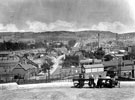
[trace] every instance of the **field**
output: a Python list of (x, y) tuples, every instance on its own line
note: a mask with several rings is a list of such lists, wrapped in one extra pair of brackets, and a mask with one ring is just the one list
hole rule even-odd
[(113, 89), (107, 88), (101, 88), (103, 89), (96, 88), (94, 89), (85, 87), (85, 88), (80, 89), (69, 87), (55, 88), (42, 88), (24, 89), (12, 90), (8, 90), (0, 91), (0, 100), (135, 100), (135, 82), (134, 84), (126, 83), (127, 84), (123, 83), (125, 84), (121, 84), (121, 88), (111, 88)]

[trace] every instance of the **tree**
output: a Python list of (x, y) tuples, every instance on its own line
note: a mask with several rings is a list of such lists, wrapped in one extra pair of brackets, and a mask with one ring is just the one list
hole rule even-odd
[(94, 52), (94, 56), (98, 59), (102, 59), (105, 54), (106, 53), (102, 50), (102, 46), (101, 48), (98, 48), (97, 51)]
[(73, 47), (75, 44), (76, 42), (77, 41), (73, 39), (68, 41), (68, 45), (69, 47)]
[(50, 58), (44, 60), (46, 61), (44, 62), (42, 66), (41, 64), (42, 71), (45, 73), (49, 72), (48, 73), (48, 79), (50, 79), (50, 69), (51, 69), (53, 64), (54, 64)]
[(113, 59), (113, 56), (109, 54), (104, 56), (104, 61), (109, 61)]

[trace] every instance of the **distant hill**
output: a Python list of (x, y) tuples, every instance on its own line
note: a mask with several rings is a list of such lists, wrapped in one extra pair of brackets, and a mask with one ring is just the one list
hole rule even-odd
[(79, 39), (91, 41), (96, 41), (98, 37), (98, 32), (100, 35), (100, 40), (103, 41), (116, 40), (117, 37), (119, 40), (123, 40), (134, 41), (135, 39), (135, 32), (122, 34), (118, 34), (118, 35), (115, 33), (108, 31), (94, 31), (90, 30), (88, 31), (79, 31), (75, 32), (67, 31), (54, 31), (40, 32), (34, 33), (36, 32), (0, 32), (0, 37), (6, 39), (16, 39), (27, 38), (31, 38), (37, 40), (63, 40), (67, 41), (66, 40), (74, 39), (81, 40)]

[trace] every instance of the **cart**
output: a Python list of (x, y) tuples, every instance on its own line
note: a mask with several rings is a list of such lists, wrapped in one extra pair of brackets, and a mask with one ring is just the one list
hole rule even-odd
[(112, 78), (99, 78), (96, 84), (94, 81), (94, 78), (84, 79), (86, 78), (80, 77), (82, 78), (78, 77), (80, 78), (73, 78), (73, 81), (74, 87), (79, 88), (83, 88), (86, 83), (90, 88), (111, 88), (116, 87), (116, 86), (120, 88), (120, 82), (119, 81)]

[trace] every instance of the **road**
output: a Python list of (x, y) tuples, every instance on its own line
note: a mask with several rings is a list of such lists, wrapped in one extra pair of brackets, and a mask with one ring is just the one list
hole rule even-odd
[(61, 63), (63, 58), (65, 58), (65, 54), (63, 55), (61, 55), (56, 58), (54, 56), (53, 58), (54, 66), (53, 64), (51, 71), (50, 69), (50, 74), (53, 74), (59, 66), (60, 67), (61, 67), (60, 64)]
[(60, 63), (61, 63), (63, 58), (65, 58), (65, 54), (58, 56), (57, 58), (53, 57), (45, 56), (45, 57), (33, 60), (33, 62), (37, 64), (41, 67), (41, 65), (47, 60), (45, 58), (47, 57), (52, 60), (53, 64), (54, 63), (51, 70), (50, 69), (50, 74), (53, 74), (56, 70), (59, 66), (60, 68)]

